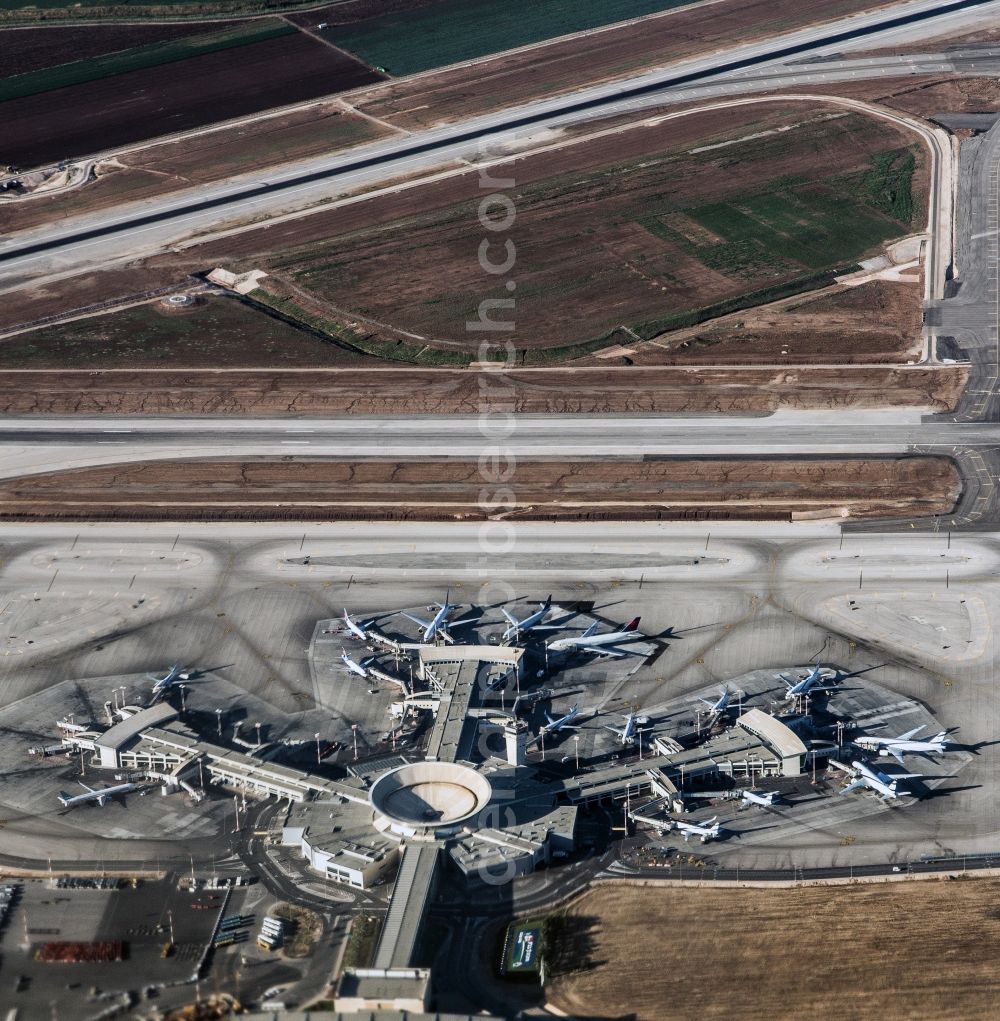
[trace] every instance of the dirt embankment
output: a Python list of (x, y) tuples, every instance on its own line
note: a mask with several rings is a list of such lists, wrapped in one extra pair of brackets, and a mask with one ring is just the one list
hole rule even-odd
[(855, 1021), (877, 1018), (887, 1021), (982, 1021), (995, 1018), (1000, 986), (993, 950), (1000, 935), (1000, 914), (995, 907), (1000, 888), (997, 880), (980, 879), (773, 890), (657, 888), (604, 884), (582, 896), (568, 911), (569, 930), (581, 969), (549, 982), (549, 1001), (573, 1017), (632, 1018), (643, 1021), (757, 1021), (762, 1018), (784, 1021), (826, 1017)]
[(603, 368), (549, 369), (498, 374), (468, 370), (310, 370), (283, 373), (242, 371), (134, 372), (85, 371), (8, 373), (0, 379), (0, 414), (208, 414), (212, 415), (435, 414), (477, 414), (490, 407), (522, 413), (575, 413), (768, 412), (783, 408), (875, 408), (914, 406), (943, 411), (953, 410), (967, 381), (968, 367), (854, 367), (784, 370), (705, 368)]
[(948, 512), (957, 498), (961, 484), (953, 464), (946, 458), (903, 457), (880, 459), (686, 459), (535, 461), (519, 459), (505, 484), (514, 496), (502, 506), (482, 505), (483, 476), (477, 462), (434, 459), (401, 462), (382, 460), (346, 461), (320, 458), (162, 461), (81, 469), (35, 476), (0, 484), (0, 516), (11, 518), (204, 518), (413, 519), (452, 520), (650, 519), (695, 517), (782, 518), (799, 515), (862, 518), (923, 516)]

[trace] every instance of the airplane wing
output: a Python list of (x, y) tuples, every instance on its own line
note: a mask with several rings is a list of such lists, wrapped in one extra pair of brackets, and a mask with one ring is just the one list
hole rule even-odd
[(897, 749), (890, 746), (885, 749), (901, 766), (905, 765), (902, 753)]
[(430, 627), (431, 622), (420, 619), (404, 611), (401, 611), (401, 615), (424, 628), (425, 630)]
[(593, 646), (595, 647), (581, 646), (581, 650), (601, 657), (618, 658), (624, 658), (630, 655), (629, 652), (616, 649), (612, 646)]
[(845, 794), (862, 788), (868, 786), (866, 782), (862, 779), (855, 779), (840, 790), (839, 794)]
[(893, 740), (902, 741), (909, 740), (915, 737), (917, 734), (926, 729), (926, 725), (922, 725), (911, 730), (901, 735)]
[(518, 621), (514, 618), (512, 614), (508, 612), (505, 608), (501, 608), (501, 612), (508, 622), (513, 626), (518, 627)]
[(79, 785), (87, 792), (91, 794), (95, 793), (95, 789), (91, 788), (86, 784), (81, 781), (78, 781)]

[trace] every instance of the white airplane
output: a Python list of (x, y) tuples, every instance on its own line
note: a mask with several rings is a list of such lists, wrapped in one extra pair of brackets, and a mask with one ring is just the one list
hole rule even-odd
[(844, 771), (852, 774), (852, 780), (839, 793), (844, 794), (865, 787), (877, 793), (883, 801), (896, 799), (902, 796), (910, 796), (911, 792), (898, 786), (901, 779), (916, 778), (921, 774), (904, 774), (890, 775), (871, 769), (860, 761), (853, 761), (850, 767), (831, 759), (831, 764)]
[(719, 699), (714, 702), (699, 698), (698, 700), (708, 707), (708, 717), (712, 721), (723, 715), (727, 711), (730, 696), (730, 692), (728, 688), (723, 688), (721, 693)]
[(762, 792), (758, 792), (750, 790), (743, 790), (741, 793), (742, 804), (746, 806), (753, 805), (769, 807), (780, 802), (780, 795), (776, 791)]
[(567, 714), (557, 719), (553, 719), (550, 715), (546, 714), (547, 723), (540, 728), (539, 737), (558, 732), (563, 729), (577, 729), (570, 726), (579, 713), (579, 704), (574, 704)]
[(368, 671), (360, 664), (354, 660), (347, 654), (346, 650), (342, 650), (342, 654), (341, 659), (347, 667), (350, 672), (364, 678), (368, 678)]
[(703, 844), (718, 838), (722, 829), (717, 821), (717, 816), (703, 824), (689, 823), (678, 820), (670, 820), (674, 829), (680, 832), (686, 842), (691, 836), (698, 836)]
[[(518, 620), (504, 608), (501, 608), (501, 612), (507, 620), (510, 625), (504, 632), (501, 641), (507, 643), (513, 640), (517, 640), (520, 634), (528, 632), (542, 624), (551, 609), (552, 596), (550, 594), (538, 610), (521, 620)], [(545, 629), (560, 629), (555, 624)]]
[(459, 624), (469, 622), (478, 618), (471, 617), (456, 621), (448, 621), (448, 613), (457, 607), (449, 602), (450, 594), (450, 589), (443, 604), (433, 604), (439, 608), (433, 619), (429, 621), (418, 618), (402, 611), (402, 615), (417, 624), (424, 629), (422, 637), (425, 644), (433, 641), (438, 634), (448, 643), (453, 643), (454, 640), (448, 631), (449, 627)]
[(350, 616), (346, 608), (344, 608), (343, 621), (347, 629), (358, 638), (362, 640), (366, 640), (368, 636), (366, 630), (374, 621), (369, 621), (363, 624), (356, 623)]
[(550, 651), (567, 651), (578, 650), (604, 656), (619, 658), (627, 656), (628, 652), (615, 647), (623, 643), (627, 644), (645, 638), (637, 632), (640, 618), (636, 617), (616, 631), (597, 634), (599, 623), (595, 622), (582, 635), (558, 639), (547, 646)]
[(154, 683), (151, 694), (154, 701), (165, 695), (168, 690), (179, 685), (182, 682), (186, 682), (190, 680), (190, 676), (184, 672), (182, 666), (174, 664), (163, 678), (158, 678), (150, 674), (149, 677)]
[(619, 740), (622, 745), (629, 745), (634, 743), (639, 740), (640, 734), (639, 726), (649, 722), (647, 717), (637, 715), (635, 712), (630, 712), (625, 718), (625, 727), (617, 728), (605, 724), (605, 728), (618, 736)]
[(862, 736), (854, 739), (853, 744), (869, 751), (876, 751), (880, 757), (892, 756), (900, 765), (904, 765), (903, 755), (908, 753), (913, 754), (940, 754), (948, 750), (949, 742), (946, 741), (947, 731), (942, 731), (927, 740), (913, 740), (926, 726), (920, 726), (895, 738), (889, 738), (873, 736)]
[(786, 701), (792, 701), (796, 698), (816, 692), (834, 690), (829, 686), (818, 686), (822, 678), (822, 667), (818, 662), (815, 667), (811, 669), (807, 675), (796, 682), (781, 674), (777, 675), (787, 685), (787, 690), (784, 697)]
[(61, 791), (58, 795), (58, 799), (64, 807), (71, 807), (88, 802), (95, 801), (102, 808), (113, 796), (135, 790), (138, 785), (134, 783), (126, 783), (99, 790), (91, 788), (81, 781), (80, 785), (87, 792), (79, 795), (71, 795)]

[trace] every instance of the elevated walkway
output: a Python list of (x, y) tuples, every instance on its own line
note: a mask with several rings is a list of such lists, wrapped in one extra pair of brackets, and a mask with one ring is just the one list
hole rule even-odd
[(404, 851), (390, 905), (376, 951), (373, 967), (377, 969), (405, 968), (411, 966), (426, 906), (432, 896), (439, 851), (437, 844), (410, 844)]

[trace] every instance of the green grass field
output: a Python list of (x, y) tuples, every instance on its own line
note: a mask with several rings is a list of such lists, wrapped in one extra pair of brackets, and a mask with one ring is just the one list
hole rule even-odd
[(237, 47), (295, 33), (297, 28), (275, 19), (246, 22), (223, 30), (208, 31), (194, 36), (132, 48), (84, 60), (76, 61), (18, 75), (0, 80), (0, 102), (24, 97), (144, 69), (181, 61), (199, 55)]
[(373, 66), (381, 66), (394, 76), (411, 74), (572, 33), (687, 5), (695, 0), (444, 0), (428, 7), (368, 20), (355, 26), (341, 27), (327, 33), (332, 40)]
[(697, 244), (665, 225), (659, 218), (646, 216), (640, 222), (655, 233), (678, 244), (708, 267), (735, 278), (785, 277), (790, 273), (815, 272), (855, 261), (867, 251), (910, 228), (913, 213), (912, 180), (915, 165), (914, 154), (906, 149), (874, 154), (871, 168), (862, 174), (816, 182), (785, 178), (758, 192), (733, 199), (684, 209), (684, 214), (722, 240)]

